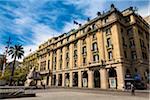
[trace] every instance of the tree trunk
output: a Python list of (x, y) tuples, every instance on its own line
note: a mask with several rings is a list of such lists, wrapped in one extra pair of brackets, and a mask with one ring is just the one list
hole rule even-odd
[(10, 86), (12, 86), (13, 79), (15, 67), (15, 64), (17, 55), (16, 54), (13, 62), (12, 70), (10, 78)]

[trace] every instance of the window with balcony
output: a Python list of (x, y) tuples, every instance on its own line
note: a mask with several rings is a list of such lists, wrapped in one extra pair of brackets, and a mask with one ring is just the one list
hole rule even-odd
[(133, 60), (137, 59), (136, 51), (131, 51), (131, 57)]
[(113, 57), (112, 51), (109, 51), (108, 54), (108, 58), (110, 61)]
[(107, 28), (105, 31), (106, 35), (111, 34), (111, 28)]
[(134, 48), (135, 47), (135, 43), (133, 38), (130, 38), (129, 42), (130, 41), (129, 47), (131, 48)]
[(75, 58), (74, 63), (74, 67), (77, 67), (77, 60)]
[(92, 27), (93, 30), (96, 29), (96, 24), (93, 24)]
[(86, 57), (83, 57), (83, 64), (87, 63), (86, 62)]
[(67, 43), (69, 41), (69, 37), (67, 37)]
[(69, 53), (67, 51), (66, 55), (66, 59), (70, 58), (69, 57)]
[(86, 54), (86, 47), (85, 45), (82, 49), (82, 54)]
[(99, 60), (99, 55), (97, 54), (95, 55), (93, 55), (93, 60), (94, 62), (98, 62)]
[(111, 45), (111, 38), (107, 38), (107, 47), (110, 47)]
[(104, 23), (107, 23), (109, 20), (107, 16), (104, 20)]
[(143, 37), (143, 32), (140, 30), (138, 30), (138, 34)]
[(127, 31), (127, 35), (133, 35), (133, 29), (131, 28), (130, 27)]
[(74, 50), (74, 58), (78, 57), (77, 56), (77, 50)]
[(125, 19), (125, 21), (126, 23), (131, 21), (130, 16), (127, 16)]
[(92, 44), (92, 51), (97, 51), (98, 49), (97, 43), (96, 42)]
[(143, 59), (147, 59), (147, 54), (144, 52), (142, 52), (142, 55)]
[(66, 67), (68, 70), (69, 66), (69, 62), (66, 63)]
[(60, 53), (62, 53), (62, 48), (60, 48)]
[(55, 56), (54, 60), (55, 64), (57, 60)]
[(61, 44), (63, 44), (63, 40), (62, 39)]
[(77, 37), (77, 33), (75, 33), (74, 35), (75, 39)]
[(96, 34), (97, 33), (93, 33), (92, 38), (94, 40), (96, 40), (97, 39)]
[(86, 45), (86, 41), (85, 37), (82, 41), (83, 46), (85, 43)]
[(146, 48), (145, 45), (144, 41), (141, 39), (140, 38), (140, 42), (141, 48)]
[(77, 42), (74, 43), (74, 48), (77, 48)]

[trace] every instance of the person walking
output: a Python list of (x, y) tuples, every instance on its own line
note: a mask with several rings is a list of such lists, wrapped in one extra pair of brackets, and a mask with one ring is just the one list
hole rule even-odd
[(133, 84), (131, 84), (131, 95), (135, 95), (135, 88)]

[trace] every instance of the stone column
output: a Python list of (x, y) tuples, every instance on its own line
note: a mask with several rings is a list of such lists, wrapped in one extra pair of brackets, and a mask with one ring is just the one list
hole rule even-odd
[(117, 75), (117, 82), (118, 84), (117, 89), (123, 90), (123, 87), (125, 83), (124, 82), (124, 77), (125, 79), (124, 75), (125, 77), (124, 68), (122, 65), (123, 64), (119, 64), (116, 69)]
[(70, 87), (72, 87), (73, 77), (73, 75), (71, 71), (69, 75), (70, 75), (70, 80), (69, 78), (70, 82)]
[(100, 78), (101, 88), (103, 89), (107, 89), (108, 87), (108, 74), (106, 69), (100, 69)]
[(58, 74), (56, 74), (56, 82), (55, 86), (58, 86)]
[(81, 88), (82, 86), (82, 75), (81, 71), (78, 71), (78, 87)]
[(62, 87), (66, 86), (65, 85), (65, 73), (62, 73)]
[(51, 82), (52, 78), (53, 77), (49, 76), (49, 81), (48, 79), (49, 83), (48, 86), (51, 86)]
[(88, 88), (93, 88), (93, 82), (94, 84), (93, 79), (93, 71), (89, 70), (88, 73)]

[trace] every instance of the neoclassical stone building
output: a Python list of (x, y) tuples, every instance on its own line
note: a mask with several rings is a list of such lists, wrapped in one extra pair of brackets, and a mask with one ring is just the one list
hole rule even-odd
[(91, 20), (88, 19), (87, 23), (83, 25), (79, 25), (79, 29), (74, 29), (67, 33), (65, 33), (57, 37), (53, 37), (46, 42), (40, 45), (36, 53), (37, 57), (36, 58), (39, 66), (38, 69), (42, 77), (45, 84), (49, 86), (76, 87), (98, 88), (105, 89), (123, 89), (124, 86), (128, 86), (134, 80), (146, 83), (148, 82), (149, 66), (149, 25), (141, 16), (136, 13), (132, 7), (128, 8), (123, 11), (118, 11), (112, 4), (109, 11), (102, 13), (98, 12), (97, 17)]

